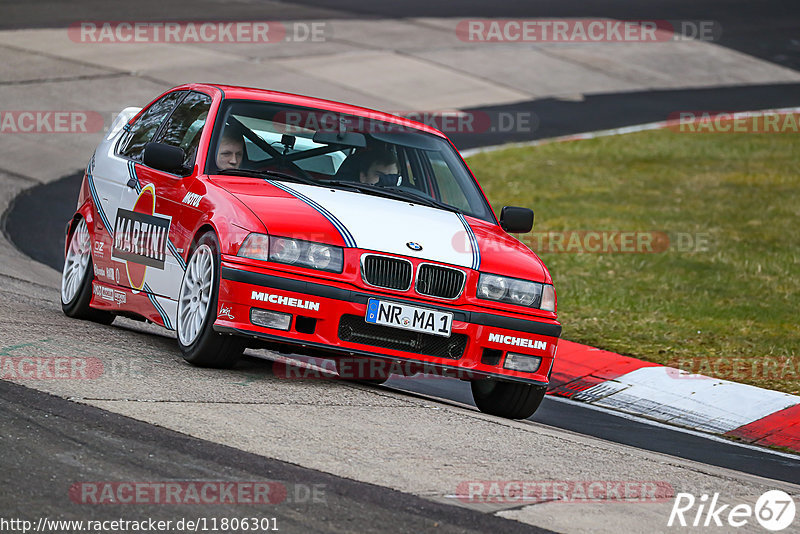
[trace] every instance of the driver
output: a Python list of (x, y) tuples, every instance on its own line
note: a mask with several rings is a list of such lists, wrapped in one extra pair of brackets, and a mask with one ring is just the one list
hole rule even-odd
[(359, 182), (366, 184), (370, 184), (386, 186), (399, 186), (402, 182), (402, 178), (398, 171), (398, 159), (392, 151), (384, 149), (369, 149), (361, 154), (359, 161)]
[(238, 169), (242, 163), (244, 155), (244, 139), (242, 134), (230, 127), (226, 127), (223, 131), (217, 150), (216, 157), (216, 164), (219, 170)]

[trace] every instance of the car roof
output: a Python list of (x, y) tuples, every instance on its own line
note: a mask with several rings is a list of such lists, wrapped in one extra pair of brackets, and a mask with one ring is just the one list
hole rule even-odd
[(380, 111), (339, 102), (302, 95), (256, 88), (206, 83), (190, 83), (174, 88), (174, 90), (180, 89), (211, 90), (216, 89), (222, 91), (225, 99), (261, 100), (268, 102), (281, 103), (319, 109), (327, 111), (349, 114), (392, 123), (415, 129), (447, 139), (442, 132), (425, 124)]

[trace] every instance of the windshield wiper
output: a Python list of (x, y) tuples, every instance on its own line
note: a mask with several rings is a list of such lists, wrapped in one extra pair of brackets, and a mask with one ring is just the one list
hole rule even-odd
[(421, 193), (405, 189), (401, 189), (396, 187), (383, 187), (393, 192), (397, 192), (427, 204), (434, 207), (438, 207), (445, 210), (452, 211), (459, 214), (462, 211), (455, 207), (435, 199), (429, 197)]
[(318, 186), (322, 186), (326, 185), (320, 182), (291, 174), (272, 170), (260, 170), (262, 171), (243, 169), (225, 169), (217, 172), (218, 175), (229, 175), (244, 176), (260, 178), (270, 177), (280, 180), (290, 181), (303, 184)]
[(459, 213), (461, 211), (454, 207), (421, 194), (417, 194), (407, 190), (394, 187), (378, 186), (359, 182), (341, 181), (332, 181), (322, 182), (326, 185), (331, 185), (356, 190), (368, 194), (404, 201), (408, 201)]

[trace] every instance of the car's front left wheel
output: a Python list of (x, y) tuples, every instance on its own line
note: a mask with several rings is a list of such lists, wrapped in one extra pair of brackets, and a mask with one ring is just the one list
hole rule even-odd
[(94, 274), (91, 253), (91, 240), (86, 220), (81, 217), (73, 226), (70, 233), (61, 280), (61, 301), (63, 313), (69, 317), (90, 320), (104, 324), (111, 324), (115, 318), (114, 314), (100, 310), (94, 309), (89, 306), (92, 296), (92, 283), (94, 279)]
[(533, 385), (525, 383), (488, 379), (471, 381), (471, 387), (475, 403), (481, 412), (506, 418), (515, 419), (526, 419), (535, 413), (542, 401), (546, 392), (546, 387)]
[(179, 345), (185, 360), (195, 366), (218, 368), (229, 368), (234, 366), (244, 349), (244, 342), (236, 337), (222, 335), (212, 330), (215, 319), (219, 286), (220, 259), (218, 241), (211, 231), (200, 237), (191, 254), (181, 285), (179, 293), (177, 317), (177, 334)]

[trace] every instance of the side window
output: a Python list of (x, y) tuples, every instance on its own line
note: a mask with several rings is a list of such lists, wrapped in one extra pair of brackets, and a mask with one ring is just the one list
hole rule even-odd
[(181, 91), (177, 91), (166, 95), (149, 107), (137, 120), (132, 126), (131, 130), (122, 138), (119, 146), (118, 153), (123, 156), (129, 157), (137, 161), (141, 161), (144, 146), (151, 140), (161, 124), (173, 108), (175, 104), (185, 93)]
[(189, 167), (193, 166), (202, 130), (205, 124), (212, 101), (211, 97), (201, 93), (191, 92), (174, 110), (156, 141), (162, 143), (182, 148), (185, 154), (184, 166)]

